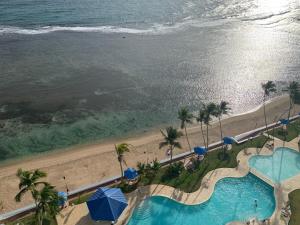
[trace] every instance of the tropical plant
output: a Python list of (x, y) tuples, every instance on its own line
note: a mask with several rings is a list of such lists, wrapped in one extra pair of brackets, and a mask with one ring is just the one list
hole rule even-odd
[(192, 151), (188, 136), (187, 131), (187, 124), (192, 124), (193, 114), (189, 112), (188, 108), (184, 107), (182, 107), (178, 112), (178, 118), (181, 122), (180, 128), (185, 130), (185, 134), (186, 138), (190, 151)]
[(154, 171), (158, 171), (161, 167), (161, 165), (159, 161), (158, 162), (157, 158), (153, 160), (152, 164), (152, 168)]
[(290, 118), (291, 110), (296, 101), (299, 96), (299, 83), (295, 81), (292, 81), (287, 88), (288, 93), (289, 95), (290, 101), (288, 115), (288, 121)]
[(165, 180), (166, 180), (179, 176), (180, 174), (184, 169), (184, 167), (183, 162), (179, 161), (180, 162), (176, 162), (167, 167), (167, 168), (164, 175), (163, 175), (162, 179)]
[[(274, 82), (272, 81), (268, 81), (265, 83), (261, 84), (261, 86), (264, 92), (263, 99), (263, 104), (264, 116), (266, 131), (268, 127), (268, 126), (266, 114), (266, 109), (265, 105), (266, 99), (271, 93), (275, 93), (276, 91), (276, 86)], [(269, 133), (268, 136), (269, 138)]]
[(49, 183), (42, 181), (40, 181), (41, 178), (45, 178), (47, 174), (41, 170), (27, 171), (20, 169), (18, 169), (17, 174), (16, 174), (19, 179), (19, 191), (15, 197), (15, 201), (18, 202), (20, 202), (25, 193), (30, 192), (35, 202), (35, 203), (37, 207), (37, 202), (34, 196), (35, 196), (37, 191), (37, 187), (42, 184), (46, 185)]
[(171, 127), (167, 127), (166, 130), (166, 134), (165, 132), (161, 130), (161, 132), (165, 140), (159, 143), (159, 147), (160, 149), (164, 147), (164, 146), (168, 146), (170, 151), (170, 160), (172, 164), (173, 155), (173, 152), (174, 148), (182, 148), (181, 144), (176, 140), (179, 138), (183, 135), (182, 132), (176, 130), (178, 129)]
[(206, 126), (206, 147), (208, 150), (209, 142), (209, 134), (208, 132), (211, 119), (212, 120), (211, 116), (212, 117), (216, 109), (216, 107), (215, 103), (207, 103), (209, 104), (205, 105), (205, 110), (204, 123)]
[[(217, 117), (219, 122), (220, 134), (221, 141), (223, 144), (223, 137), (222, 124), (221, 119), (223, 115), (227, 115), (231, 109), (228, 105), (229, 105), (229, 103), (225, 101), (221, 101), (220, 104), (217, 104), (213, 113), (212, 114), (216, 117)], [(227, 149), (222, 146), (223, 150), (224, 156), (225, 157), (226, 150)]]
[(204, 146), (206, 146), (206, 140), (204, 134), (203, 128), (203, 124), (205, 120), (206, 113), (205, 109), (205, 105), (202, 105), (200, 109), (199, 110), (198, 116), (196, 116), (196, 120), (199, 124), (200, 123), (201, 132), (203, 140)]
[(59, 203), (62, 199), (58, 196), (58, 192), (55, 189), (55, 187), (48, 184), (47, 184), (39, 191), (35, 192), (35, 196), (34, 197), (37, 201), (36, 213), (35, 214), (36, 220), (38, 225), (43, 225), (43, 220), (48, 219), (51, 221), (56, 221), (56, 215), (58, 215), (60, 211)]
[(146, 168), (146, 164), (141, 162), (138, 162), (137, 165), (138, 171), (140, 175), (144, 175), (145, 173)]
[(120, 165), (121, 175), (121, 179), (123, 179), (123, 168), (122, 164), (124, 161), (124, 156), (125, 152), (129, 152), (130, 150), (130, 145), (126, 143), (123, 143), (115, 145), (115, 150), (117, 154), (117, 158)]

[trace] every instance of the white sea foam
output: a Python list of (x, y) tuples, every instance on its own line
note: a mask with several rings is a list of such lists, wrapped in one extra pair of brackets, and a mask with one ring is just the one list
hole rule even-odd
[(230, 22), (234, 22), (233, 18), (229, 20), (223, 19), (218, 20), (206, 21), (194, 20), (188, 17), (181, 22), (173, 24), (153, 24), (150, 28), (144, 29), (128, 28), (112, 26), (98, 26), (94, 27), (72, 26), (48, 26), (31, 29), (27, 29), (18, 27), (6, 27), (0, 26), (0, 34), (22, 34), (29, 35), (44, 34), (52, 32), (64, 31), (79, 32), (96, 32), (107, 33), (142, 34), (151, 34), (155, 35), (169, 33), (174, 31), (179, 30), (185, 29), (189, 27), (208, 27), (221, 25)]
[(136, 34), (151, 34), (155, 35), (168, 33), (179, 30), (185, 29), (189, 27), (210, 27), (223, 25), (227, 23), (231, 23), (243, 21), (252, 22), (259, 21), (263, 22), (275, 17), (289, 17), (291, 12), (287, 10), (288, 11), (283, 11), (276, 14), (265, 14), (251, 15), (233, 18), (211, 19), (194, 19), (190, 16), (185, 17), (182, 21), (174, 24), (169, 23), (163, 24), (154, 24), (150, 27), (146, 29), (128, 28), (124, 27), (110, 26), (96, 26), (92, 27), (78, 26), (48, 26), (33, 28), (33, 29), (8, 26), (0, 26), (0, 34), (22, 34), (29, 35), (44, 34), (52, 32), (64, 31), (79, 32), (90, 32), (113, 33)]

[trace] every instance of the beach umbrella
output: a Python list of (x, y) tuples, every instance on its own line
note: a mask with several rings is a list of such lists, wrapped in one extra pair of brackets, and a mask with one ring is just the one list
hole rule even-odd
[(205, 155), (207, 152), (207, 148), (203, 147), (196, 147), (195, 146), (194, 151), (197, 155)]
[(68, 196), (66, 192), (58, 192), (59, 201), (58, 204), (60, 206), (64, 206), (67, 201), (68, 197)]
[(124, 177), (129, 180), (133, 180), (138, 177), (138, 172), (133, 168), (129, 168), (125, 170), (124, 173)]
[(236, 140), (232, 137), (225, 137), (224, 136), (223, 141), (225, 145), (230, 145), (236, 142)]
[(127, 206), (127, 201), (120, 188), (113, 188), (101, 187), (91, 196), (87, 202), (87, 204), (91, 218), (96, 221), (102, 220), (105, 221), (117, 221), (117, 220)]
[(289, 123), (289, 119), (280, 119), (280, 123), (284, 125), (288, 125)]

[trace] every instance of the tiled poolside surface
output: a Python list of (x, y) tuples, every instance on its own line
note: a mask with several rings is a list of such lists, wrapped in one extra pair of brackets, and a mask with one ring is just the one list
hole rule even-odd
[[(151, 185), (143, 187), (127, 195), (128, 203), (129, 204), (127, 208), (123, 213), (116, 224), (121, 225), (125, 224), (136, 206), (145, 198), (154, 195), (158, 195), (168, 197), (182, 203), (192, 205), (201, 203), (209, 199), (213, 192), (216, 182), (225, 177), (241, 177), (246, 175), (250, 171), (271, 185), (272, 182), (263, 177), (255, 171), (250, 169), (248, 165), (248, 159), (254, 155), (270, 155), (274, 152), (264, 146), (262, 149), (250, 148), (240, 152), (237, 157), (239, 164), (238, 168), (222, 168), (209, 172), (204, 178), (201, 186), (196, 192), (190, 193), (186, 193), (168, 186), (162, 185)], [(276, 199), (276, 209), (270, 220), (271, 224), (282, 225), (286, 225), (286, 222), (281, 219), (281, 209), (285, 206), (288, 199), (288, 193), (296, 189), (300, 189), (300, 173), (298, 175), (286, 180), (279, 186), (278, 185), (274, 186)], [(62, 211), (62, 216), (58, 216), (58, 225), (91, 225), (98, 224), (109, 225), (109, 222), (93, 222), (88, 215), (88, 210), (86, 204), (83, 204), (75, 206), (71, 206)], [(292, 141), (284, 144), (285, 147), (287, 147), (298, 150), (298, 137)], [(275, 138), (275, 147), (283, 147), (283, 141)], [(231, 223), (235, 225), (244, 224), (239, 222)]]

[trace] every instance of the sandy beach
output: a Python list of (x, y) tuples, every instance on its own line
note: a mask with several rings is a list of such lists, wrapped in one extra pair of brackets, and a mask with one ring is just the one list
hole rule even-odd
[[(21, 168), (25, 170), (40, 169), (48, 173), (47, 181), (56, 186), (59, 191), (66, 191), (63, 177), (65, 175), (69, 189), (73, 190), (81, 186), (97, 182), (120, 174), (119, 167), (116, 155), (114, 151), (114, 141), (108, 141), (103, 143), (83, 146), (79, 146), (63, 151), (57, 151), (44, 155), (42, 155), (31, 158), (8, 163), (0, 166), (0, 199), (3, 203), (4, 208), (1, 213), (16, 209), (31, 203), (30, 195), (26, 196), (21, 203), (15, 203), (14, 197), (18, 190), (18, 181), (15, 175), (18, 168)], [(127, 166), (134, 167), (138, 161), (146, 162), (156, 158), (161, 159), (166, 158), (166, 149), (159, 149), (158, 144), (162, 139), (160, 132), (158, 131), (122, 140), (121, 139), (116, 143), (127, 142), (134, 146), (130, 153), (126, 153), (125, 158)], [(264, 125), (263, 108), (257, 110), (249, 113), (227, 118), (223, 120), (223, 133), (227, 136), (233, 136), (253, 129)], [(282, 96), (269, 103), (266, 110), (269, 124), (273, 122), (275, 117), (279, 118), (284, 112), (286, 116), (289, 103), (287, 96)], [(195, 125), (188, 129), (191, 146), (202, 145), (202, 139), (199, 126)], [(220, 137), (218, 124), (212, 124), (209, 133), (209, 142), (212, 143), (219, 140)], [(188, 150), (185, 138), (184, 137), (180, 140), (183, 146), (181, 150), (175, 149), (175, 155)], [(299, 112), (300, 107), (296, 106), (295, 110), (291, 111)]]

